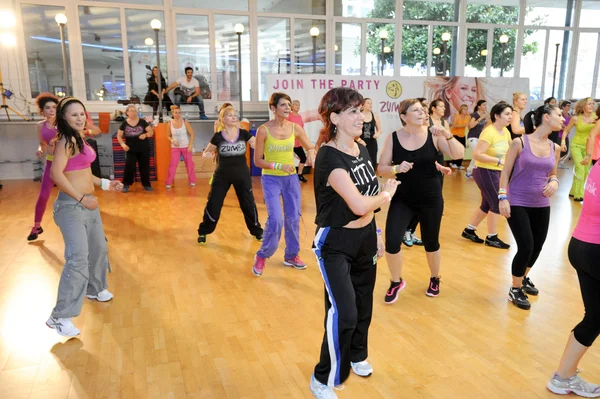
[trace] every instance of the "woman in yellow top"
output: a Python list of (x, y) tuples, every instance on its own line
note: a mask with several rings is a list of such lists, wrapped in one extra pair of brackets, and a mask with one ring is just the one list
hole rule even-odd
[[(482, 198), (481, 205), (472, 216), (467, 226), (462, 233), (462, 237), (477, 243), (484, 243), (488, 246), (503, 249), (509, 249), (509, 245), (500, 240), (497, 234), (497, 223), (500, 212), (498, 199), (500, 178), (504, 163), (505, 156), (508, 150), (511, 139), (511, 135), (507, 128), (513, 118), (513, 109), (511, 105), (503, 101), (493, 106), (490, 113), (491, 124), (482, 131), (477, 145), (473, 153), (476, 167), (473, 171), (473, 177), (481, 192)], [(487, 217), (488, 234), (485, 240), (481, 239), (475, 232), (476, 228)]]
[[(564, 130), (561, 147), (563, 151), (566, 151), (566, 139), (571, 128), (575, 127), (576, 132), (570, 146), (571, 153), (574, 163), (574, 176), (569, 196), (574, 197), (574, 201), (580, 202), (583, 201), (584, 189), (584, 185), (590, 170), (589, 160), (591, 159), (592, 154), (586, 152), (586, 144), (588, 138), (597, 118), (594, 112), (594, 102), (590, 97), (577, 101), (575, 108), (575, 115)], [(588, 162), (583, 164), (585, 158)]]
[[(461, 104), (459, 112), (454, 117), (451, 126), (451, 132), (458, 142), (465, 146), (466, 142), (465, 134), (471, 118), (468, 112), (468, 106), (465, 104)], [(450, 161), (451, 168), (463, 170), (466, 168), (462, 165), (463, 159), (458, 159)]]
[[(312, 165), (315, 157), (315, 150), (302, 127), (288, 120), (291, 109), (291, 99), (287, 94), (275, 92), (270, 96), (269, 106), (274, 118), (257, 129), (254, 157), (254, 162), (256, 166), (263, 169), (261, 178), (263, 193), (268, 215), (264, 230), (262, 244), (256, 255), (252, 271), (257, 276), (261, 276), (267, 259), (273, 255), (277, 248), (284, 225), (286, 246), (283, 264), (302, 271), (307, 266), (299, 259), (299, 226), (301, 210), (301, 195), (299, 182), (294, 164), (294, 143), (296, 138), (308, 152), (307, 165)], [(280, 198), (283, 198), (284, 217), (281, 211)]]

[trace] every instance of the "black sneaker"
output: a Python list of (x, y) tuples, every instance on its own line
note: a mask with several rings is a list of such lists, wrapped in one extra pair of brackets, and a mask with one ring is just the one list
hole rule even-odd
[(470, 240), (475, 243), (479, 244), (484, 243), (484, 240), (479, 237), (475, 232), (475, 230), (465, 228), (462, 233), (461, 235), (462, 237)]
[(522, 288), (517, 288), (511, 287), (509, 290), (508, 299), (517, 307), (522, 309), (529, 310), (531, 306), (530, 302), (528, 300), (528, 296), (524, 293)]
[(487, 236), (485, 240), (485, 245), (501, 249), (509, 249), (510, 245), (505, 243), (501, 240), (499, 239), (498, 235), (493, 235), (495, 236)]
[(205, 244), (206, 242), (206, 235), (200, 235), (197, 240), (199, 244)]
[(43, 230), (41, 226), (39, 228), (33, 227), (30, 233), (27, 238), (28, 241), (32, 241), (37, 239), (39, 234), (43, 234)]
[(440, 288), (439, 290), (440, 280), (441, 275), (437, 277), (431, 277), (429, 286), (426, 292), (426, 295), (432, 297), (437, 297), (439, 294)]
[(385, 303), (388, 304), (392, 304), (397, 301), (398, 297), (400, 291), (405, 288), (405, 282), (401, 278), (399, 282), (391, 282), (390, 286), (386, 293), (385, 298)]
[(298, 175), (299, 180), (304, 183), (307, 183), (308, 182), (306, 178), (305, 179), (303, 175)]
[(524, 277), (522, 281), (522, 288), (525, 293), (535, 296), (539, 294), (539, 291), (531, 281), (529, 277)]

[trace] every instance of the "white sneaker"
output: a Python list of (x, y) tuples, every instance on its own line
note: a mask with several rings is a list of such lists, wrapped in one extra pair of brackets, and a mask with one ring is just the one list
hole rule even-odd
[(113, 294), (108, 291), (106, 289), (102, 291), (95, 295), (87, 295), (87, 298), (92, 299), (94, 299), (101, 302), (107, 302), (113, 299)]
[(170, 189), (173, 187), (170, 185), (166, 185), (166, 189)]
[(450, 164), (450, 167), (453, 169), (457, 169), (458, 168), (457, 165), (453, 164)]
[(600, 387), (599, 385), (587, 382), (577, 375), (577, 374), (568, 379), (561, 379), (556, 372), (548, 382), (547, 385), (548, 390), (554, 393), (564, 395), (572, 393), (582, 397), (593, 398), (600, 397)]
[(323, 384), (316, 380), (313, 373), (311, 378), (310, 389), (313, 395), (318, 399), (336, 399), (338, 398), (335, 393), (333, 388)]
[(191, 187), (195, 187), (196, 185), (196, 183), (189, 183), (190, 188)]
[(460, 170), (464, 170), (465, 168), (465, 167), (461, 165), (457, 168)]
[(71, 319), (72, 318), (55, 318), (51, 316), (47, 321), (46, 324), (49, 328), (56, 329), (58, 334), (62, 336), (70, 337), (74, 337), (80, 334), (80, 330), (76, 328)]
[(357, 363), (351, 362), (351, 367), (354, 373), (362, 377), (367, 377), (373, 374), (373, 368), (370, 363), (366, 360)]

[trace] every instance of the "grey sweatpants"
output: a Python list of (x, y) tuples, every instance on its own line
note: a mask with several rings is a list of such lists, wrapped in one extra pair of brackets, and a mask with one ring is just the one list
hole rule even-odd
[(52, 317), (59, 318), (67, 318), (79, 316), (86, 295), (95, 295), (107, 288), (107, 270), (109, 266), (107, 245), (99, 210), (88, 210), (71, 197), (60, 191), (58, 197), (54, 204), (54, 219), (62, 233), (65, 245), (65, 263), (59, 284), (57, 302), (52, 312)]

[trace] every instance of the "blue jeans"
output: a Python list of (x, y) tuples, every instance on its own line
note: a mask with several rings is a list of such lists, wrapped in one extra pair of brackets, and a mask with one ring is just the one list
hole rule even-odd
[[(299, 225), (301, 213), (301, 202), (300, 183), (296, 173), (288, 176), (281, 176), (261, 175), (262, 187), (268, 215), (264, 228), (263, 238), (261, 247), (256, 255), (265, 259), (271, 257), (277, 250), (282, 230), (285, 226), (285, 238), (286, 246), (284, 258), (289, 259), (298, 255), (299, 249)], [(280, 196), (283, 200), (283, 216), (280, 201)]]

